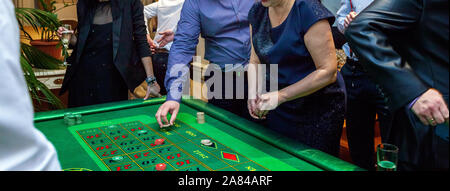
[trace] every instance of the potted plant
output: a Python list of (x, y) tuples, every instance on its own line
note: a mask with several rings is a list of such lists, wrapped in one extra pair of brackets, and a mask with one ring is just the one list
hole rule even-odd
[[(50, 24), (52, 25), (41, 26), (39, 31), (40, 35), (40, 39), (34, 39), (29, 35), (30, 40), (30, 44), (45, 53), (53, 57), (58, 59), (62, 59), (62, 50), (59, 39), (56, 34), (57, 27), (60, 27), (59, 21), (57, 25)], [(64, 2), (64, 6), (57, 10), (55, 5), (56, 1), (52, 0), (39, 0), (38, 3), (39, 7), (41, 10), (52, 14), (52, 18), (53, 17), (57, 18), (56, 12), (61, 9), (75, 4), (74, 2), (68, 3)]]
[(62, 59), (61, 52), (62, 51), (61, 46), (58, 46), (59, 40), (55, 32), (60, 25), (59, 21), (57, 19), (57, 15), (52, 12), (56, 9), (54, 5), (55, 1), (47, 2), (43, 0), (39, 0), (39, 6), (43, 8), (41, 10), (48, 13), (47, 16), (50, 17), (54, 17), (51, 19), (57, 21), (54, 23), (48, 23), (45, 25), (37, 26), (39, 30), (35, 31), (40, 34), (40, 39), (34, 39), (31, 35), (26, 37), (29, 38), (31, 46), (35, 47), (45, 53), (57, 59)]
[[(46, 86), (38, 80), (34, 74), (33, 68), (52, 69), (60, 69), (61, 67), (62, 61), (55, 58), (41, 51), (37, 48), (21, 42), (21, 59), (20, 57), (21, 64), (28, 87), (34, 104), (40, 105), (45, 104), (49, 104), (52, 108), (59, 109), (65, 108), (62, 103)], [(42, 39), (49, 41), (56, 39), (51, 30), (56, 30), (60, 25), (56, 15), (50, 12), (38, 9), (28, 8), (16, 8), (15, 10), (20, 30), (22, 31), (21, 39), (26, 39), (32, 41), (32, 37), (27, 29), (30, 29), (38, 33), (41, 31), (47, 31), (41, 35)]]

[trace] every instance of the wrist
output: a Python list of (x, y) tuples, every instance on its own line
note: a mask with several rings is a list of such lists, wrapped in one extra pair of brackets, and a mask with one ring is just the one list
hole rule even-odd
[(278, 101), (279, 105), (287, 101), (288, 99), (286, 93), (284, 91), (280, 90), (279, 92), (278, 90)]
[(156, 83), (156, 77), (153, 75), (148, 75), (146, 79), (145, 80), (148, 86), (150, 86)]

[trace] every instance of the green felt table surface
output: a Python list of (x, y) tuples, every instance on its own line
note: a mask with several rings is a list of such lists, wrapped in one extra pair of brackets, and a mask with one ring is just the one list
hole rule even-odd
[[(134, 163), (127, 170), (154, 170), (154, 163), (167, 163), (167, 170), (213, 170), (236, 171), (248, 170), (293, 171), (321, 171), (325, 170), (340, 171), (346, 171), (365, 170), (340, 159), (277, 134), (261, 126), (221, 109), (201, 101), (187, 98), (183, 99), (175, 127), (160, 129), (157, 124), (154, 116), (160, 105), (164, 102), (165, 97), (148, 100), (134, 100), (47, 112), (40, 112), (35, 114), (35, 126), (55, 145), (62, 168), (68, 170), (125, 170), (123, 165)], [(96, 145), (86, 138), (89, 131), (95, 131), (103, 136), (102, 140), (118, 150), (115, 155), (122, 156), (126, 159), (119, 164), (110, 164), (113, 155), (110, 156)], [(131, 136), (122, 142), (113, 139), (114, 135), (105, 128), (114, 124), (119, 125), (121, 130)], [(66, 112), (78, 113), (82, 114), (82, 124), (69, 126), (64, 123), (64, 116)], [(167, 141), (163, 145), (154, 146), (149, 138), (163, 138)], [(200, 111), (204, 112), (206, 123), (198, 124), (196, 120), (196, 114)], [(206, 147), (200, 144), (201, 139), (210, 139), (215, 143), (213, 147)], [(145, 129), (149, 133), (148, 137), (134, 132), (138, 126)], [(166, 148), (174, 150), (173, 152), (160, 152)], [(222, 157), (232, 153), (232, 160)], [(142, 158), (144, 153), (149, 155), (147, 159)], [(134, 145), (127, 147), (118, 145), (129, 144)]]

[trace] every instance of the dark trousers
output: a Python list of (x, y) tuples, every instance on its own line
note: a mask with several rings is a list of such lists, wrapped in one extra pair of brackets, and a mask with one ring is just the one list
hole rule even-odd
[(161, 89), (160, 94), (162, 95), (166, 95), (167, 93), (164, 83), (167, 69), (168, 58), (169, 54), (167, 53), (156, 53), (152, 55), (152, 59), (154, 74), (156, 78), (157, 83), (158, 83)]
[(395, 145), (399, 147), (398, 168), (399, 171), (415, 171), (444, 170), (448, 171), (449, 167), (449, 130), (448, 126), (444, 124), (433, 127), (424, 125), (411, 110), (411, 109), (406, 106), (394, 112), (393, 124), (387, 142)]
[[(247, 92), (248, 85), (247, 72), (239, 71), (240, 72), (221, 72), (221, 82), (222, 94), (220, 98), (215, 97), (208, 99), (208, 103), (212, 104), (216, 106), (231, 112), (248, 120), (259, 123), (263, 123), (263, 120), (256, 120), (251, 117), (248, 110), (247, 105), (247, 101), (248, 97)], [(231, 80), (227, 83), (233, 83), (233, 88), (226, 87), (226, 76), (230, 74), (229, 73), (233, 76)], [(215, 87), (213, 84), (208, 91), (208, 98), (211, 94), (211, 92), (215, 91)], [(205, 76), (205, 82), (207, 81), (215, 75), (213, 72), (210, 76)], [(231, 99), (226, 97), (226, 94), (231, 94), (231, 90), (233, 96)], [(239, 82), (238, 78), (243, 78), (243, 84), (238, 84)], [(242, 90), (244, 91), (243, 98), (238, 97), (238, 93), (242, 95)], [(243, 88), (238, 88), (243, 86)]]
[(348, 60), (341, 71), (345, 81), (347, 93), (346, 129), (346, 130), (350, 154), (353, 162), (360, 167), (370, 170), (375, 170), (374, 129), (376, 114), (378, 114), (380, 129), (382, 136), (382, 140), (385, 140), (387, 133), (391, 126), (392, 120), (392, 115), (389, 109), (386, 105), (384, 96), (380, 89), (377, 85), (370, 80), (368, 74), (361, 67), (358, 63), (352, 60)]

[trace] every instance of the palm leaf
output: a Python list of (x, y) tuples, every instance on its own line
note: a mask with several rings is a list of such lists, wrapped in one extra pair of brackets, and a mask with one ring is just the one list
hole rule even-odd
[(36, 68), (49, 69), (59, 69), (61, 64), (63, 62), (59, 60), (54, 58), (55, 57), (50, 56), (36, 48), (32, 46), (28, 45), (24, 43), (21, 43), (21, 48), (23, 55), (27, 61), (30, 65)]
[[(31, 98), (39, 105), (46, 103), (50, 104), (54, 108), (63, 110), (64, 106), (60, 100), (50, 91), (46, 85), (39, 81), (34, 74), (33, 67), (49, 69), (58, 69), (61, 63), (62, 62), (54, 58), (27, 44), (21, 43), (21, 52), (22, 52), (20, 60), (26, 82), (28, 86)], [(24, 26), (29, 26), (36, 32), (41, 34), (41, 40), (53, 40), (55, 32), (60, 25), (60, 23), (55, 14), (37, 9), (29, 8), (16, 8), (15, 11), (20, 30), (24, 33), (24, 39), (33, 40), (31, 35), (24, 29)]]
[[(62, 109), (65, 107), (64, 106), (60, 100), (46, 87), (46, 85), (39, 81), (34, 74), (34, 73), (33, 69), (30, 64), (24, 56), (22, 55), (20, 60), (22, 68), (24, 72), (25, 79), (28, 86), (31, 98), (36, 101), (38, 105), (42, 105), (44, 103), (48, 103), (50, 104), (57, 109)], [(42, 93), (43, 96), (40, 96), (39, 92)]]
[[(61, 24), (57, 18), (57, 15), (53, 13), (31, 8), (17, 8), (15, 9), (16, 13), (16, 17), (18, 21), (20, 29), (25, 35), (27, 39), (33, 40), (31, 36), (24, 30), (24, 26), (30, 26), (35, 32), (43, 34), (47, 32), (47, 33), (50, 32), (54, 33)], [(48, 35), (48, 36), (53, 38), (55, 36), (53, 35)], [(51, 39), (40, 39), (43, 40), (53, 40)]]

